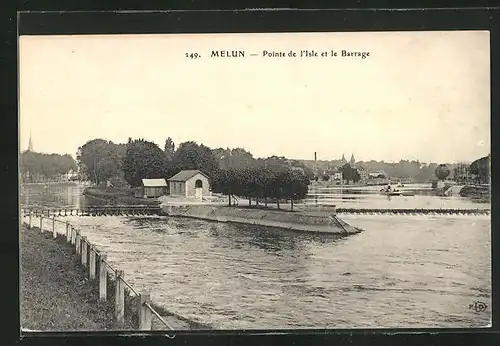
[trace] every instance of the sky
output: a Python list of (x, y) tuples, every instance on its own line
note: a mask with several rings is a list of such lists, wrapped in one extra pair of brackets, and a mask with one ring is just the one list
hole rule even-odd
[[(303, 33), (257, 34), (21, 36), (19, 44), (20, 89), (20, 150), (26, 150), (31, 132), (34, 151), (76, 155), (79, 146), (96, 137), (123, 144), (130, 137), (153, 141), (163, 149), (166, 138), (170, 136), (176, 144), (191, 140), (212, 147), (243, 147), (259, 158), (275, 155), (298, 159), (313, 159), (315, 151), (320, 160), (339, 159), (344, 153), (348, 160), (353, 153), (357, 161), (382, 160), (388, 162), (406, 159), (428, 162), (469, 162), (490, 153), (490, 71), (489, 32), (484, 31)], [(262, 56), (264, 50), (287, 53), (291, 51), (313, 50), (317, 52), (346, 51), (370, 52), (369, 58), (341, 57), (282, 58)], [(210, 58), (212, 50), (245, 50), (245, 58)], [(185, 53), (199, 53), (199, 59), (186, 58)]]

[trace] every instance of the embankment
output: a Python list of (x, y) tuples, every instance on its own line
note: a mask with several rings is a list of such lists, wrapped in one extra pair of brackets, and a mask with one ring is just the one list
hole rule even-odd
[(348, 235), (358, 233), (361, 231), (338, 218), (334, 213), (325, 213), (321, 215), (313, 215), (309, 213), (297, 211), (295, 212), (276, 210), (236, 207), (207, 205), (163, 205), (162, 210), (165, 214), (170, 216), (187, 217), (211, 221), (237, 223), (292, 230), (321, 233), (328, 233), (342, 235)]
[[(87, 267), (82, 264), (84, 256), (75, 253), (75, 245), (68, 244), (68, 234), (72, 234), (71, 239), (75, 240), (73, 230), (65, 236), (61, 233), (41, 231), (39, 227), (30, 228), (23, 224), (20, 233), (20, 248), (21, 258), (20, 277), (21, 325), (23, 329), (45, 331), (70, 331), (139, 330), (139, 297), (131, 287), (123, 287), (123, 300), (124, 316), (123, 323), (118, 323), (115, 314), (118, 301), (115, 296), (117, 279), (114, 273), (104, 271), (106, 284), (102, 286), (106, 292), (104, 301), (100, 299), (100, 278), (89, 279), (87, 269), (91, 258), (89, 250), (86, 259)], [(175, 329), (185, 330), (202, 329), (210, 329), (210, 327), (177, 315), (151, 302), (150, 306)], [(167, 326), (160, 322), (157, 318), (152, 318), (152, 330), (168, 330)], [(101, 261), (96, 261), (96, 273), (101, 273)], [(76, 242), (78, 248), (81, 243), (83, 249), (86, 245), (80, 237), (80, 243)]]
[(95, 199), (100, 200), (109, 204), (141, 205), (159, 205), (161, 202), (157, 200), (153, 200), (135, 197), (133, 196), (131, 191), (103, 188), (93, 187), (89, 187), (83, 190), (83, 195), (91, 197)]
[(482, 200), (489, 201), (490, 199), (491, 193), (490, 188), (489, 186), (485, 186), (467, 185), (460, 190), (460, 196), (465, 197), (476, 199), (480, 199)]
[(46, 331), (52, 330), (57, 331), (92, 330), (130, 329), (131, 321), (126, 321), (125, 326), (120, 327), (115, 321), (113, 314), (114, 307), (112, 301), (98, 302), (98, 288), (96, 284), (86, 279), (85, 269), (81, 266), (72, 248), (62, 238), (52, 239), (52, 234), (47, 232), (43, 233), (37, 228), (29, 229), (22, 225), (20, 235), (20, 301), (21, 305), (20, 314), (22, 328)]

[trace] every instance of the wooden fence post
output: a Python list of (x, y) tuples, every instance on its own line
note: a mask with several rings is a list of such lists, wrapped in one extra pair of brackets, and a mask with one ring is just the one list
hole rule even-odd
[(32, 214), (30, 210), (29, 215), (29, 222), (28, 229), (31, 229), (32, 227)]
[(93, 245), (90, 245), (89, 262), (89, 276), (90, 280), (94, 280), (95, 279), (96, 269), (96, 254)]
[(70, 225), (70, 241), (73, 246), (75, 243), (75, 230), (72, 225), (71, 227)]
[(139, 305), (138, 309), (139, 313), (139, 329), (142, 330), (152, 330), (152, 313), (150, 309), (144, 304), (146, 303), (150, 303), (150, 295), (149, 293), (139, 294)]
[(66, 222), (66, 237), (67, 243), (70, 243), (71, 241), (70, 227), (69, 222)]
[(107, 266), (105, 262), (107, 259), (107, 255), (100, 253), (99, 256), (99, 297), (100, 301), (106, 301), (107, 299)]
[(53, 238), (55, 239), (57, 237), (57, 233), (55, 227), (55, 216), (53, 216), (52, 222), (52, 226)]
[(124, 282), (123, 284), (124, 276), (124, 271), (122, 270), (118, 270), (116, 271), (115, 294), (115, 315), (116, 319), (119, 324), (123, 324), (124, 322)]
[(79, 230), (77, 230), (76, 233), (76, 238), (75, 242), (76, 254), (79, 255), (81, 250), (81, 238)]
[(87, 252), (88, 246), (87, 239), (86, 237), (82, 237), (81, 240), (81, 261), (82, 265), (86, 267), (87, 265)]
[(42, 232), (43, 231), (42, 226), (43, 228), (43, 215), (41, 215), (40, 218), (40, 231)]

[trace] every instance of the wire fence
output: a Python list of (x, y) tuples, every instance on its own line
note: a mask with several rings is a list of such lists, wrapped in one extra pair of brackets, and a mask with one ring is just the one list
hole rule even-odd
[[(176, 330), (152, 307), (148, 293), (142, 294), (136, 290), (123, 278), (124, 274), (121, 270), (114, 268), (107, 260), (107, 255), (100, 251), (84, 237), (78, 226), (73, 225), (66, 221), (58, 220), (55, 216), (47, 217), (41, 212), (36, 213), (30, 210), (23, 213), (23, 223), (30, 229), (37, 227), (42, 232), (51, 231), (54, 239), (65, 235), (67, 242), (74, 246), (76, 254), (81, 256), (82, 265), (88, 269), (88, 273), (90, 280), (99, 280), (99, 292), (100, 300), (107, 300), (107, 277), (108, 269), (114, 274), (115, 280), (115, 317), (119, 323), (123, 323), (125, 306), (124, 288), (127, 287), (129, 291), (139, 298), (138, 319), (139, 329), (144, 330), (153, 330), (152, 316), (154, 316), (166, 327), (172, 331)], [(55, 225), (65, 225), (65, 232)], [(96, 275), (96, 264), (99, 263), (99, 275)], [(167, 334), (165, 335), (171, 339), (176, 336)], [(103, 263), (106, 269), (102, 268)]]

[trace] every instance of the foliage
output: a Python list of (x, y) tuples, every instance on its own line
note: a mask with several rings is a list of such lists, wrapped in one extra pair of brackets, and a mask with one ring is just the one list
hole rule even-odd
[(484, 157), (483, 157), (472, 162), (470, 166), (470, 172), (475, 175), (476, 175), (476, 179), (477, 183), (483, 184), (487, 184), (490, 183), (490, 174), (491, 156), (489, 155)]
[[(234, 169), (233, 168), (217, 170), (212, 183), (212, 191), (222, 193), (230, 196), (234, 195), (247, 198), (249, 199), (249, 205), (254, 200), (271, 198), (277, 202), (279, 207), (279, 201), (282, 199), (290, 200), (293, 210), (293, 201), (302, 199), (307, 195), (309, 182), (308, 177), (301, 171), (288, 168), (283, 168), (273, 169), (262, 167), (252, 167), (248, 168)], [(231, 198), (228, 203), (231, 205)]]
[(78, 150), (77, 159), (81, 173), (93, 182), (98, 184), (112, 177), (118, 176), (121, 172), (122, 161), (125, 154), (126, 147), (122, 144), (116, 144), (111, 141), (107, 141), (103, 139), (94, 139), (87, 142), (81, 147)]
[(213, 154), (218, 163), (220, 168), (224, 169), (233, 168), (238, 169), (252, 167), (256, 166), (256, 161), (251, 153), (242, 148), (228, 149), (219, 148), (211, 150)]
[(20, 171), (23, 176), (29, 175), (31, 178), (35, 176), (41, 176), (45, 178), (54, 178), (59, 175), (67, 173), (71, 171), (76, 171), (77, 168), (75, 160), (69, 155), (49, 154), (40, 153), (29, 151), (24, 151), (20, 157)]
[(448, 177), (450, 173), (450, 169), (444, 164), (439, 164), (441, 165), (438, 165), (435, 171), (435, 176), (440, 180), (444, 180)]
[(350, 164), (346, 163), (341, 168), (342, 177), (349, 183), (350, 181), (357, 182), (361, 179), (360, 175), (357, 169), (353, 168)]
[(470, 178), (472, 174), (470, 170), (470, 165), (469, 165), (465, 163), (458, 163), (453, 170), (453, 179), (458, 182), (461, 183), (468, 183)]
[(213, 154), (210, 148), (202, 144), (198, 144), (192, 141), (188, 141), (180, 144), (178, 148), (173, 155), (170, 167), (167, 168), (169, 177), (182, 170), (188, 170), (197, 169), (202, 171), (210, 177), (212, 178), (218, 169), (218, 163)]
[(165, 153), (154, 143), (141, 139), (135, 140), (129, 139), (126, 149), (126, 153), (123, 162), (124, 179), (133, 187), (141, 186), (142, 183), (142, 179), (148, 178), (152, 179), (157, 178), (164, 178), (164, 176), (166, 165)]
[(168, 137), (165, 142), (164, 151), (167, 162), (170, 162), (172, 159), (175, 152), (175, 144), (172, 139), (171, 137)]

